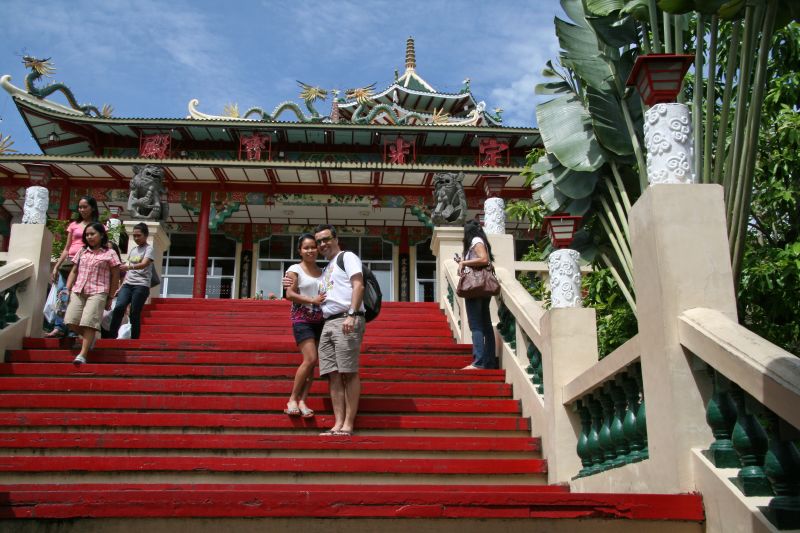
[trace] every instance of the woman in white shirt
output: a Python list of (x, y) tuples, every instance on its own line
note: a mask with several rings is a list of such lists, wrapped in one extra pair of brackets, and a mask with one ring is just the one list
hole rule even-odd
[[(493, 369), (498, 368), (494, 331), (489, 308), (491, 300), (491, 296), (480, 298), (465, 298), (465, 304), (468, 322), (471, 331), (473, 344), (473, 362), (463, 370), (484, 369)], [(463, 259), (458, 262), (459, 272), (462, 267), (473, 268), (483, 268), (489, 266), (493, 257), (488, 239), (479, 222), (474, 220), (469, 220), (464, 225)]]
[(290, 416), (314, 417), (314, 413), (305, 403), (313, 381), (313, 375), (318, 357), (317, 349), (324, 321), (320, 305), (325, 299), (325, 293), (320, 294), (319, 282), (323, 272), (317, 264), (318, 249), (313, 235), (307, 233), (300, 236), (298, 240), (298, 252), (302, 262), (289, 267), (286, 276), (292, 280), (292, 285), (286, 288), (286, 298), (293, 302), (291, 310), (291, 317), (294, 336), (304, 360), (296, 371), (292, 392), (284, 412)]

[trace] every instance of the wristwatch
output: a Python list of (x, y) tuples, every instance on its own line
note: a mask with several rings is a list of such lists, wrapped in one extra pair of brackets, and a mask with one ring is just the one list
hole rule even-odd
[(355, 311), (354, 309), (350, 308), (349, 310), (348, 308), (347, 314), (346, 312), (347, 317), (354, 317), (356, 312)]

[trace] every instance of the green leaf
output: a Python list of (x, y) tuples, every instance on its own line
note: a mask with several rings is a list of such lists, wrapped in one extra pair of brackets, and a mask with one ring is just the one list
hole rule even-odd
[(554, 185), (557, 190), (566, 196), (572, 199), (582, 199), (591, 196), (599, 177), (597, 172), (585, 172), (575, 171), (562, 166), (553, 170), (551, 173)]
[(608, 50), (600, 51), (596, 35), (592, 29), (586, 26), (577, 26), (556, 18), (555, 23), (557, 36), (562, 50), (561, 55), (561, 61), (564, 66), (573, 70), (578, 77), (587, 85), (603, 90), (612, 89), (611, 81), (613, 76), (612, 70), (604, 58)]
[(546, 149), (555, 155), (562, 164), (571, 169), (581, 171), (595, 171), (605, 162), (605, 155), (591, 128), (591, 118), (588, 112), (576, 95), (570, 94), (553, 99), (536, 107), (536, 115), (542, 139)]
[(640, 22), (649, 24), (650, 19), (649, 16), (649, 4), (648, 0), (628, 0), (625, 4), (621, 11), (621, 15), (630, 14), (635, 19)]
[(533, 194), (533, 198), (536, 200), (541, 201), (550, 212), (557, 212), (561, 210), (563, 205), (567, 199), (565, 196), (556, 190), (552, 182), (550, 182), (544, 187)]
[(672, 14), (683, 14), (693, 10), (694, 6), (694, 2), (691, 0), (658, 0), (657, 4), (660, 9)]
[(634, 153), (632, 142), (621, 108), (623, 104), (616, 95), (609, 92), (600, 92), (589, 86), (586, 92), (589, 113), (591, 117), (595, 133), (600, 143), (605, 148), (618, 155), (630, 155)]
[(610, 16), (606, 17), (591, 17), (586, 19), (596, 33), (597, 37), (606, 45), (612, 48), (617, 49), (629, 45), (638, 45), (638, 31), (633, 18), (629, 16), (619, 19), (615, 16)]
[(747, 0), (730, 0), (726, 2), (718, 9), (717, 14), (722, 20), (733, 20), (741, 17), (745, 14), (743, 8), (745, 7)]
[(620, 10), (625, 4), (624, 0), (585, 0), (585, 7), (587, 11), (593, 15), (600, 16), (605, 16)]
[(725, 4), (727, 0), (694, 0), (694, 9), (704, 14), (711, 15), (716, 15), (720, 7)]
[(582, 0), (561, 0), (561, 7), (571, 20), (577, 25), (585, 27), (587, 26), (585, 19), (585, 13)]
[(535, 94), (539, 95), (556, 94), (561, 94), (568, 93), (572, 91), (571, 87), (567, 83), (563, 81), (557, 82), (549, 82), (545, 83), (537, 84), (535, 88)]

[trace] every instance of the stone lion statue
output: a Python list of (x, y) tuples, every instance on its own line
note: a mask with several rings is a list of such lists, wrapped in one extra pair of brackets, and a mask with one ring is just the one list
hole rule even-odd
[(157, 221), (166, 220), (168, 213), (168, 202), (162, 198), (166, 192), (163, 183), (164, 169), (160, 166), (148, 164), (142, 167), (138, 165), (133, 166), (134, 175), (130, 182), (130, 191), (127, 206), (128, 212), (133, 218)]
[(432, 214), (432, 220), (436, 226), (461, 226), (465, 223), (467, 211), (467, 204), (463, 186), (464, 175), (463, 172), (455, 173), (438, 173), (433, 176), (435, 207)]

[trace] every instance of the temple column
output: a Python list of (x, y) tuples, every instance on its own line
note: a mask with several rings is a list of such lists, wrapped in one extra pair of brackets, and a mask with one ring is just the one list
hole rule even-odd
[(239, 284), (237, 297), (242, 299), (251, 297), (251, 286), (250, 286), (252, 274), (253, 252), (253, 237), (252, 224), (245, 224), (240, 257), (239, 268)]
[(194, 276), (193, 291), (193, 298), (205, 298), (208, 258), (209, 240), (210, 242), (209, 222), (211, 198), (211, 193), (208, 191), (203, 191), (201, 198), (201, 203), (198, 221), (198, 230), (196, 244), (196, 250)]
[(71, 189), (66, 182), (61, 188), (60, 205), (59, 203), (58, 220), (67, 220), (71, 218), (70, 199)]

